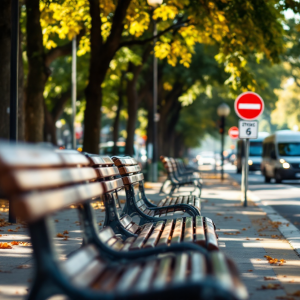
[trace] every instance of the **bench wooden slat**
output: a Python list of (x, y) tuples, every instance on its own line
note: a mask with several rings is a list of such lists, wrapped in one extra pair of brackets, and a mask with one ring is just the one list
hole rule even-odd
[(114, 167), (98, 167), (94, 169), (97, 170), (97, 171), (99, 178), (103, 178), (108, 177), (119, 175), (119, 171), (117, 167), (113, 166)]
[(130, 237), (126, 239), (124, 243), (123, 247), (121, 251), (128, 251), (130, 248), (132, 244), (135, 240), (137, 238), (133, 237)]
[(176, 204), (181, 204), (183, 199), (182, 195), (181, 197), (180, 195), (177, 199)]
[(123, 227), (125, 228), (132, 222), (132, 218), (128, 215), (123, 216), (120, 220), (119, 220)]
[(157, 222), (155, 227), (153, 231), (147, 241), (144, 247), (145, 248), (151, 248), (155, 247), (156, 244), (159, 239), (164, 223), (164, 221), (160, 221), (158, 222)]
[(42, 189), (65, 185), (67, 184), (93, 180), (97, 178), (96, 171), (92, 168), (73, 168), (59, 169), (25, 170), (17, 170), (13, 171), (12, 177), (7, 175), (7, 184), (5, 184), (5, 189), (9, 194), (9, 192), (13, 193), (22, 191), (26, 191), (34, 189)]
[(168, 198), (168, 197), (164, 199), (163, 199), (158, 203), (157, 207), (161, 207), (165, 205), (164, 204)]
[(189, 255), (186, 253), (181, 253), (175, 256), (175, 263), (174, 272), (172, 280), (174, 284), (178, 284), (184, 282), (186, 278), (187, 274), (188, 263)]
[(81, 153), (75, 150), (57, 150), (55, 151), (59, 154), (63, 161), (65, 166), (77, 166), (75, 165), (87, 166), (89, 165), (89, 161), (87, 157)]
[(116, 179), (107, 181), (102, 181), (101, 183), (103, 186), (104, 190), (106, 193), (109, 192), (120, 189), (124, 187), (123, 182), (121, 178)]
[(154, 279), (153, 283), (153, 287), (157, 289), (162, 288), (166, 286), (168, 282), (170, 270), (171, 268), (172, 258), (170, 257), (164, 257), (159, 263), (158, 268), (155, 279)]
[(143, 268), (142, 272), (139, 277), (135, 285), (135, 290), (139, 292), (143, 292), (148, 291), (151, 285), (152, 279), (154, 277), (154, 273), (156, 269), (158, 261), (154, 260), (156, 261), (151, 261), (147, 263), (146, 264)]
[(169, 239), (172, 229), (173, 224), (173, 220), (172, 219), (168, 219), (164, 227), (163, 231), (158, 242), (157, 246), (167, 246), (168, 244)]
[(98, 259), (91, 262), (82, 270), (74, 277), (72, 279), (73, 284), (80, 287), (87, 287), (91, 285), (102, 274), (106, 267), (106, 263)]
[(205, 217), (205, 229), (207, 242), (207, 246), (208, 250), (217, 250), (219, 249), (217, 240), (213, 223), (212, 222), (210, 219)]
[(22, 196), (18, 198), (13, 199), (12, 204), (13, 210), (15, 214), (24, 220), (32, 222), (37, 220), (50, 214), (63, 209), (67, 207), (72, 204), (82, 203), (83, 202), (102, 195), (104, 191), (102, 187), (97, 181), (93, 183), (76, 185), (69, 187), (48, 191), (44, 191), (37, 194), (30, 194)]
[(187, 242), (193, 242), (193, 218), (191, 217), (186, 217), (185, 222), (184, 237), (184, 241)]
[(73, 277), (79, 272), (84, 269), (86, 265), (87, 265), (96, 258), (98, 257), (99, 253), (96, 247), (92, 245), (87, 245), (89, 246), (85, 246), (70, 256), (67, 260), (62, 263), (62, 267), (63, 271), (67, 274), (68, 277)]
[(206, 244), (205, 231), (204, 233), (203, 217), (201, 216), (196, 216), (195, 233), (195, 242), (199, 244), (204, 246)]
[(42, 147), (38, 147), (37, 145), (29, 144), (18, 143), (18, 146), (5, 142), (1, 142), (0, 153), (0, 171), (6, 170), (6, 172), (8, 168), (35, 168), (56, 167), (65, 165), (63, 161), (59, 154), (55, 152), (51, 149)]
[(102, 276), (101, 276), (93, 283), (92, 288), (104, 291), (110, 291), (114, 289), (118, 281), (118, 279), (124, 268), (123, 266), (118, 266), (120, 267), (108, 269), (104, 272)]
[(197, 207), (200, 211), (201, 209), (201, 203), (200, 199), (196, 198), (194, 202), (194, 206)]
[(137, 182), (139, 182), (145, 179), (144, 178), (144, 177), (142, 173), (139, 174), (131, 175), (130, 176), (122, 177), (124, 185), (128, 185), (133, 184)]
[(127, 230), (135, 234), (140, 228), (140, 226), (135, 223), (133, 223), (132, 226), (126, 228), (126, 230)]
[[(160, 217), (166, 216), (167, 209), (162, 209), (157, 212), (157, 214), (158, 212)], [(165, 203), (164, 206), (169, 206), (170, 201), (171, 203), (171, 198), (167, 198)]]
[(136, 165), (132, 166), (124, 166), (119, 168), (119, 171), (121, 175), (127, 175), (133, 173), (141, 172), (141, 169), (139, 165)]
[(115, 288), (116, 291), (119, 292), (125, 291), (129, 289), (134, 283), (137, 279), (138, 276), (142, 269), (140, 264), (135, 266), (132, 266), (125, 271), (122, 275), (118, 282), (117, 286)]
[(153, 217), (155, 215), (155, 211), (154, 210), (150, 210), (148, 214), (149, 216)]
[(171, 241), (171, 245), (172, 244), (180, 243), (181, 241), (183, 226), (183, 220), (182, 218), (178, 218), (177, 220), (176, 218), (176, 222), (172, 237)]
[(132, 250), (137, 249), (141, 249), (144, 243), (145, 243), (149, 236), (153, 227), (153, 223), (149, 223), (145, 225), (142, 231), (136, 239), (130, 248)]
[(117, 167), (126, 166), (136, 165), (138, 164), (136, 160), (132, 158), (113, 158), (114, 163)]
[(98, 235), (99, 239), (104, 243), (107, 243), (108, 240), (115, 236), (115, 234), (113, 230), (112, 231), (111, 227), (108, 226), (106, 227), (101, 230), (100, 231)]
[(231, 275), (224, 254), (218, 251), (215, 251), (211, 253), (211, 255), (212, 267), (214, 276), (220, 281), (222, 285), (228, 289), (228, 287), (233, 288), (233, 284)]
[(113, 160), (109, 157), (108, 156), (90, 155), (88, 153), (87, 157), (89, 161), (91, 166), (96, 166), (103, 165), (110, 166), (114, 164)]
[(195, 252), (191, 252), (191, 270), (190, 279), (195, 282), (199, 282), (200, 281), (206, 276), (207, 270), (206, 261), (204, 256), (200, 253)]
[(187, 204), (188, 203), (188, 199), (189, 197), (188, 196), (184, 196), (182, 202), (183, 204)]

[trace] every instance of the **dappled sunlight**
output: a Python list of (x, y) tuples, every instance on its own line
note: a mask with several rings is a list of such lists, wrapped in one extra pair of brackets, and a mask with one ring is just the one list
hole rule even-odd
[(1, 296), (5, 297), (9, 297), (9, 299), (14, 299), (13, 296), (24, 296), (28, 294), (28, 290), (27, 292), (28, 286), (22, 285), (0, 285), (0, 298)]

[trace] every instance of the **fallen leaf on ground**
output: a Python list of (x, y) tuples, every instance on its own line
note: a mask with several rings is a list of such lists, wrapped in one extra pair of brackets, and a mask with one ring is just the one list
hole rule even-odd
[(126, 202), (126, 200), (120, 200), (121, 205), (122, 204), (125, 204)]
[(31, 265), (26, 264), (28, 265), (24, 264), (26, 265), (21, 265), (16, 268), (19, 269), (26, 269), (31, 268)]
[(56, 219), (55, 222), (58, 223), (60, 221)]
[(246, 231), (248, 229), (244, 228), (243, 227), (242, 231)]
[(70, 233), (66, 230), (62, 233), (64, 234), (68, 234)]
[(61, 233), (57, 233), (56, 237), (63, 238), (65, 236)]
[(63, 240), (67, 241), (69, 237), (70, 236), (64, 236), (64, 239)]
[(102, 223), (100, 222), (97, 224), (100, 226), (102, 226)]
[(241, 233), (238, 231), (236, 232), (224, 232), (225, 235), (236, 235)]
[(0, 249), (12, 249), (11, 245), (10, 244), (6, 242), (2, 242), (1, 244), (0, 242)]
[(249, 271), (248, 269), (248, 272), (252, 272), (254, 271), (250, 269)]
[(271, 284), (266, 285), (268, 286), (262, 285), (260, 289), (257, 290), (263, 290), (270, 289), (275, 290), (282, 289), (282, 286), (280, 284), (276, 284), (270, 283)]

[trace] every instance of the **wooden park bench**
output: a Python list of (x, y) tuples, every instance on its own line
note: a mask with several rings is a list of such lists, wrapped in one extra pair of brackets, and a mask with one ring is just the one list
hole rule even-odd
[(160, 158), (166, 170), (168, 175), (167, 179), (163, 184), (161, 188), (162, 192), (167, 181), (170, 181), (171, 185), (171, 189), (170, 194), (171, 196), (175, 191), (176, 189), (180, 190), (180, 187), (187, 186), (191, 186), (191, 184), (194, 188), (199, 190), (199, 197), (201, 196), (202, 184), (202, 179), (193, 175), (189, 175), (182, 177), (178, 175), (176, 165), (174, 161), (173, 162), (167, 157), (161, 156)]
[[(27, 222), (33, 248), (35, 261), (35, 277), (27, 299), (34, 300), (43, 300), (55, 295), (66, 295), (68, 299), (87, 300), (163, 299), (247, 299), (247, 292), (241, 282), (234, 266), (220, 251), (208, 252), (193, 244), (184, 243), (170, 246), (128, 251), (126, 244), (114, 236), (110, 228), (105, 228), (95, 237), (95, 243), (91, 234), (96, 227), (83, 224), (85, 242), (83, 246), (63, 261), (58, 259), (53, 242), (53, 214), (64, 209), (68, 209), (72, 205), (77, 205), (83, 218), (87, 217), (81, 212), (87, 212), (86, 207), (93, 208), (90, 204), (91, 200), (100, 196), (108, 189), (112, 189), (113, 182), (98, 182), (98, 170), (89, 166), (90, 162), (86, 157), (73, 151), (55, 152), (50, 149), (21, 144), (15, 145), (2, 142), (0, 146), (0, 186), (11, 201), (13, 210), (19, 218)], [(156, 256), (160, 253), (165, 253), (164, 256)], [(88, 222), (94, 222), (90, 216)], [(121, 246), (115, 246), (118, 242)]]
[[(144, 179), (141, 169), (135, 159), (128, 157), (112, 157), (115, 164), (119, 169), (121, 176), (131, 178), (127, 176), (135, 175), (134, 178), (141, 178), (138, 183), (136, 183), (134, 188), (136, 193), (135, 203), (129, 201), (126, 207), (129, 215), (142, 212), (150, 216), (172, 216), (175, 214), (184, 214), (181, 208), (179, 208), (183, 206), (177, 206), (177, 208), (171, 208), (167, 209), (166, 206), (171, 206), (181, 204), (186, 204), (194, 206), (200, 213), (201, 209), (201, 203), (200, 199), (196, 196), (192, 195), (186, 195), (175, 197), (167, 197), (159, 201), (156, 205), (149, 201), (146, 195), (145, 196), (145, 191), (143, 179)], [(155, 213), (155, 208), (161, 208), (164, 207), (165, 210), (159, 209)], [(153, 210), (148, 209), (153, 207)]]
[[(124, 176), (124, 162), (129, 164), (129, 159), (122, 159), (118, 158), (114, 161), (108, 162), (109, 158), (104, 158), (94, 155), (88, 155), (91, 164), (96, 170), (106, 192), (104, 202), (106, 209), (106, 215), (104, 225), (112, 228), (113, 232), (127, 238), (126, 242), (135, 248), (137, 244), (141, 247), (153, 247), (184, 242), (193, 242), (210, 250), (218, 250), (217, 236), (215, 232), (215, 226), (210, 218), (200, 216), (199, 212), (194, 206), (187, 204), (170, 205), (165, 207), (147, 207), (144, 201), (145, 194), (143, 186), (143, 174), (134, 174), (121, 177), (123, 178), (114, 178), (120, 175), (118, 168), (114, 167), (113, 163), (119, 166), (123, 165), (123, 170), (120, 169)], [(122, 189), (126, 191), (126, 206), (129, 208), (122, 210), (118, 192)], [(187, 217), (178, 217), (176, 209), (179, 209), (180, 214), (183, 210), (191, 214)], [(131, 219), (134, 216), (138, 216), (140, 220), (139, 225)], [(170, 215), (172, 219), (166, 220)], [(128, 215), (128, 211), (133, 213)]]
[(175, 161), (178, 171), (180, 175), (188, 174), (192, 175), (193, 174), (197, 174), (199, 177), (201, 173), (200, 170), (197, 169), (190, 166), (188, 166), (184, 163), (182, 159), (180, 159), (176, 158)]

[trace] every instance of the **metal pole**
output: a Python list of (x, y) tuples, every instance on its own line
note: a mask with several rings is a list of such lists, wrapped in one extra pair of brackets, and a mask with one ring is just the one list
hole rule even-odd
[(225, 118), (223, 115), (221, 118), (222, 126), (221, 143), (221, 179), (223, 182), (224, 178), (224, 139), (225, 123)]
[(76, 149), (76, 143), (75, 126), (76, 108), (77, 88), (76, 75), (77, 55), (76, 36), (75, 36), (72, 41), (72, 145), (73, 149)]
[[(10, 78), (10, 106), (9, 110), (10, 114), (10, 132), (9, 137), (11, 141), (17, 141), (18, 135), (18, 84), (19, 54), (19, 0), (12, 0), (11, 9), (11, 43)], [(9, 214), (8, 219), (10, 223), (16, 223), (16, 219), (9, 206)]]
[[(153, 153), (152, 168), (153, 174), (152, 178), (153, 182), (157, 182), (157, 120), (156, 116), (157, 112), (157, 59), (155, 55), (155, 53), (153, 53)], [(156, 36), (157, 34), (156, 22), (153, 19), (153, 35)], [(153, 52), (156, 43), (156, 39), (154, 39), (153, 48)]]
[(244, 170), (244, 207), (247, 207), (247, 199), (248, 181), (248, 163), (249, 147), (250, 141), (249, 139), (245, 139), (245, 153)]

